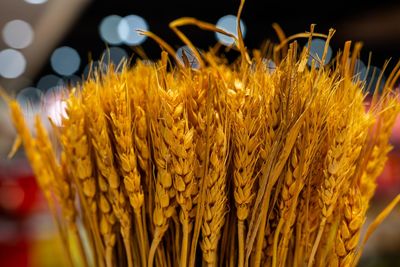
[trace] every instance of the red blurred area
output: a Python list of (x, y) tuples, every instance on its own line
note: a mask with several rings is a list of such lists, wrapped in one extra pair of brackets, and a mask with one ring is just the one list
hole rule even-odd
[(390, 199), (394, 197), (400, 193), (400, 153), (399, 148), (397, 148), (389, 154), (389, 157), (383, 172), (381, 176), (378, 179), (378, 186), (376, 194), (376, 198), (386, 198), (384, 199), (390, 198)]
[(22, 240), (20, 241), (15, 243), (1, 244), (0, 242), (0, 266), (9, 267), (20, 267), (31, 266), (29, 265), (30, 251), (30, 242), (27, 240)]
[(385, 168), (382, 174), (378, 179), (378, 183), (377, 194), (376, 198), (386, 198), (384, 199), (390, 198), (390, 199), (400, 193), (400, 116), (398, 116), (394, 125), (392, 134), (391, 139), (391, 143), (393, 146), (393, 150), (389, 154), (388, 160), (385, 166)]
[(36, 214), (45, 211), (45, 207), (41, 193), (33, 176), (25, 161), (10, 161), (6, 166), (0, 165), (0, 266), (9, 267), (21, 267), (30, 266), (30, 262), (32, 247), (32, 243), (34, 236), (32, 233), (31, 218)]
[(0, 177), (0, 213), (12, 216), (13, 217), (17, 217), (22, 219), (27, 216), (34, 211), (37, 206), (38, 201), (40, 201), (41, 197), (39, 189), (37, 184), (32, 174), (27, 173), (20, 176), (4, 177)]

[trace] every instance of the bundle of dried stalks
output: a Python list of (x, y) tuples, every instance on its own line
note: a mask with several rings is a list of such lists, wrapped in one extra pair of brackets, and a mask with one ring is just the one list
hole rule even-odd
[[(327, 35), (315, 34), (313, 25), (310, 32), (287, 38), (277, 28), (282, 43), (248, 54), (240, 33), (235, 46), (240, 54), (239, 59), (230, 65), (214, 51), (198, 53), (188, 38), (176, 27), (191, 24), (206, 30), (221, 32), (234, 37), (210, 24), (191, 18), (183, 18), (171, 23), (171, 27), (192, 50), (201, 68), (192, 70), (185, 54), (182, 62), (176, 60), (174, 49), (150, 32), (144, 33), (158, 42), (166, 51), (158, 62), (149, 65), (139, 61), (129, 68), (127, 63), (119, 67), (120, 73), (112, 67), (105, 73), (95, 73), (67, 97), (67, 114), (59, 128), (47, 133), (38, 119), (35, 134), (30, 132), (16, 101), (8, 99), (14, 123), (39, 183), (55, 216), (71, 267), (78, 264), (108, 266), (284, 266), (356, 266), (363, 246), (373, 231), (399, 201), (399, 196), (383, 211), (362, 239), (361, 233), (369, 203), (376, 187), (376, 178), (382, 170), (391, 147), (388, 143), (391, 129), (400, 110), (398, 95), (392, 88), (400, 74), (400, 63), (395, 67), (380, 92), (373, 95), (369, 109), (365, 108), (364, 83), (354, 78), (353, 74), (360, 47), (347, 42), (333, 64), (322, 66), (333, 30)], [(306, 37), (310, 43), (314, 36), (326, 37), (325, 53), (319, 64), (306, 65), (310, 55), (307, 47), (301, 49), (293, 39)], [(79, 244), (79, 260), (72, 260), (71, 243)], [(273, 59), (277, 67), (272, 70), (265, 65), (265, 58)], [(81, 244), (84, 237), (90, 241), (86, 247)], [(176, 66), (167, 59), (169, 55), (177, 62)], [(49, 134), (54, 135), (56, 142), (50, 142)], [(82, 222), (82, 230), (76, 227)]]

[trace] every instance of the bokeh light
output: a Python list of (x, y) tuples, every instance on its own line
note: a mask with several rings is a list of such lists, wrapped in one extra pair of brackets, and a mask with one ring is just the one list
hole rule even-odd
[(362, 60), (358, 59), (357, 59), (355, 63), (354, 72), (355, 79), (361, 81), (365, 81), (367, 77), (367, 70), (366, 66)]
[(36, 88), (32, 87), (29, 87), (22, 90), (17, 94), (17, 98), (16, 98), (22, 109), (25, 116), (27, 117), (31, 117), (41, 112), (42, 102), (44, 97), (42, 91)]
[(51, 74), (47, 75), (46, 75), (40, 78), (37, 84), (37, 88), (43, 91), (44, 92), (51, 88), (62, 86), (64, 86), (64, 83), (61, 77)]
[(7, 23), (4, 27), (2, 33), (3, 39), (6, 44), (12, 48), (21, 49), (28, 47), (32, 42), (33, 41), (34, 33), (32, 28), (30, 24), (22, 20), (12, 20)]
[(122, 39), (118, 33), (118, 26), (120, 23), (122, 19), (122, 17), (117, 15), (112, 15), (105, 17), (101, 22), (99, 28), (100, 36), (102, 40), (108, 43), (113, 45), (117, 45), (122, 43)]
[(183, 53), (184, 53), (189, 63), (191, 68), (198, 69), (199, 67), (199, 63), (192, 50), (187, 46), (183, 46), (177, 49), (176, 55), (179, 61), (183, 64), (184, 64)]
[(90, 78), (88, 77), (94, 75), (92, 74), (98, 72), (105, 73), (107, 70), (107, 66), (104, 62), (98, 61), (92, 61), (94, 62), (90, 62), (84, 69), (83, 74), (84, 79), (86, 79)]
[[(108, 65), (108, 64), (112, 64), (117, 67), (120, 66), (121, 62), (122, 62), (127, 59), (128, 59), (128, 55), (126, 51), (122, 48), (118, 47), (111, 47), (106, 49), (105, 49), (102, 55), (103, 62)], [(118, 67), (117, 70), (119, 69)]]
[(148, 30), (149, 28), (147, 23), (142, 17), (135, 15), (130, 15), (121, 19), (119, 23), (117, 28), (118, 34), (120, 38), (126, 45), (130, 45), (134, 46), (139, 45), (145, 41), (147, 37), (138, 33), (137, 30), (149, 31)]
[[(312, 62), (314, 61), (317, 68), (320, 66), (320, 63), (322, 59), (326, 42), (325, 40), (317, 38), (316, 38), (312, 40), (310, 50), (309, 52), (310, 54), (308, 61), (308, 65), (311, 66)], [(326, 65), (331, 60), (333, 53), (332, 49), (329, 45), (325, 60), (323, 64)]]
[(76, 50), (72, 48), (67, 46), (62, 46), (64, 47), (57, 48), (53, 53), (51, 56), (51, 65), (54, 71), (61, 75), (65, 76), (69, 76), (75, 73), (79, 68), (81, 60), (79, 55), (77, 51)]
[[(20, 208), (24, 201), (25, 195), (23, 188), (19, 185), (17, 181), (16, 181), (12, 179), (10, 181), (6, 180), (1, 182), (3, 183), (1, 187), (0, 188), (0, 205), (1, 209), (6, 209), (4, 210), (12, 211), (17, 209)], [(1, 225), (3, 228), (3, 223)], [(9, 230), (11, 229), (6, 229)]]
[(16, 50), (12, 49), (6, 49), (0, 52), (0, 76), (11, 79), (19, 77), (21, 75), (25, 72), (27, 62), (23, 54), (20, 52)]
[[(232, 34), (237, 37), (238, 37), (237, 28), (237, 17), (233, 15), (227, 15), (222, 17), (218, 20), (216, 24), (217, 28), (219, 28), (227, 32)], [(233, 45), (235, 40), (233, 38), (220, 33), (216, 33), (216, 37), (219, 42), (227, 46)], [(243, 21), (241, 20), (240, 19), (240, 24), (242, 32), (243, 38), (245, 37), (246, 33), (246, 27)]]
[(47, 0), (26, 0), (24, 1), (30, 4), (42, 4), (47, 2)]

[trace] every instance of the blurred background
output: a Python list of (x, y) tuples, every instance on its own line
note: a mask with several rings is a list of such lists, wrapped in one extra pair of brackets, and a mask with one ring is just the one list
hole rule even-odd
[[(168, 42), (182, 55), (183, 45), (168, 27), (170, 21), (183, 16), (190, 16), (213, 23), (226, 30), (235, 33), (235, 14), (239, 5), (239, 0), (199, 1), (112, 0), (0, 0), (0, 86), (22, 104), (27, 121), (31, 121), (34, 115), (39, 112), (44, 117), (50, 116), (57, 124), (65, 106), (60, 97), (64, 90), (77, 84), (88, 76), (90, 64), (99, 69), (107, 68), (107, 62), (118, 64), (121, 60), (140, 57), (149, 60), (158, 59), (161, 50), (157, 44), (134, 31), (139, 29), (152, 31)], [(392, 58), (389, 67), (389, 71), (400, 57), (400, 1), (320, 1), (314, 4), (308, 1), (298, 1), (294, 2), (266, 1), (247, 1), (242, 17), (245, 41), (248, 48), (259, 48), (266, 39), (277, 42), (277, 37), (271, 26), (273, 22), (278, 22), (287, 35), (308, 31), (311, 23), (317, 23), (316, 31), (326, 33), (332, 27), (337, 30), (330, 47), (326, 65), (343, 45), (345, 40), (362, 41), (364, 45), (357, 67), (357, 75), (373, 87), (375, 80), (371, 71), (366, 72), (369, 56), (372, 51), (371, 69), (379, 74), (386, 59)], [(63, 256), (55, 227), (22, 151), (18, 151), (12, 160), (7, 158), (15, 136), (5, 103), (0, 100), (0, 266), (14, 267), (33, 266), (63, 266)], [(360, 266), (400, 266), (400, 214), (398, 208), (381, 226), (370, 240), (363, 257)], [(379, 179), (379, 187), (368, 217), (369, 222), (400, 190), (400, 120), (393, 131), (392, 141), (394, 148), (391, 153), (383, 175)], [(232, 39), (192, 27), (183, 27), (184, 31), (199, 49), (205, 49), (219, 42), (223, 45), (231, 45)], [(316, 57), (320, 57), (325, 42), (317, 39), (311, 44), (311, 51)]]

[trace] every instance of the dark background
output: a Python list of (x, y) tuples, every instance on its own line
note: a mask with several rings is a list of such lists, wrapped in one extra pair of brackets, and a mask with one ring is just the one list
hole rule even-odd
[[(372, 64), (381, 67), (386, 59), (393, 58), (392, 65), (397, 61), (400, 55), (400, 1), (321, 1), (313, 3), (309, 1), (296, 1), (291, 3), (286, 1), (247, 1), (242, 16), (247, 28), (245, 43), (248, 48), (258, 48), (267, 38), (277, 42), (277, 37), (271, 26), (275, 21), (282, 27), (287, 36), (301, 32), (308, 31), (311, 23), (316, 23), (316, 32), (327, 33), (330, 28), (336, 28), (336, 33), (331, 45), (335, 53), (342, 47), (346, 40), (363, 41), (364, 45), (361, 55), (363, 61), (368, 62), (369, 52), (372, 52)], [(102, 0), (92, 2), (73, 25), (59, 46), (66, 45), (76, 48), (83, 60), (80, 71), (86, 66), (89, 55), (94, 59), (99, 58), (106, 45), (99, 36), (98, 27), (102, 19), (106, 16), (112, 14), (123, 16), (134, 14), (142, 16), (149, 25), (150, 31), (154, 32), (176, 48), (183, 44), (168, 27), (168, 23), (175, 19), (185, 16), (190, 16), (215, 24), (219, 18), (228, 14), (236, 14), (240, 1), (217, 0), (211, 1), (153, 1), (116, 0), (110, 1)], [(204, 50), (215, 44), (216, 40), (213, 33), (203, 31), (193, 26), (183, 27), (184, 33), (188, 35), (195, 45)], [(160, 47), (151, 40), (147, 39), (142, 45), (149, 58), (154, 59), (158, 58), (160, 54)], [(51, 72), (51, 68), (48, 63), (42, 70), (38, 77)], [(132, 51), (129, 47), (122, 45), (128, 52)]]

